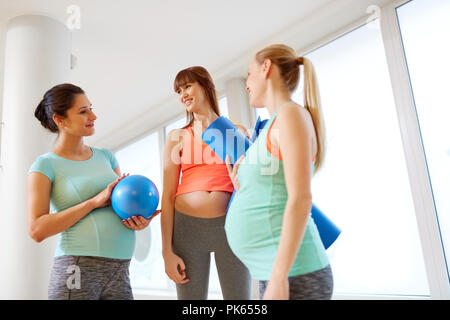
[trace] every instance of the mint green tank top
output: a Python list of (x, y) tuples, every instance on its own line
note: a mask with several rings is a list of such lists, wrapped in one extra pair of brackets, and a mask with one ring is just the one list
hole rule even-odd
[[(248, 150), (244, 159), (239, 166), (237, 175), (240, 184), (240, 188), (230, 205), (226, 219), (225, 228), (228, 242), (233, 252), (246, 266), (249, 270), (253, 279), (264, 280), (269, 280), (277, 252), (280, 239), (282, 223), (287, 197), (287, 192), (283, 165), (283, 161), (278, 159), (267, 150), (266, 143), (268, 131), (281, 107), (280, 106), (273, 114), (253, 144)], [(330, 263), (315, 224), (310, 213), (304, 236), (289, 275), (294, 276), (308, 273), (324, 268)]]
[[(50, 198), (50, 205), (51, 213), (56, 213), (65, 210), (93, 197), (106, 188), (109, 183), (115, 181), (118, 177), (114, 170), (119, 165), (113, 153), (107, 149), (91, 147), (93, 154), (91, 158), (85, 161), (74, 161), (63, 158), (51, 152), (39, 156), (31, 166), (28, 172), (40, 172), (48, 177), (52, 183)], [(118, 215), (113, 211), (112, 206), (95, 209), (71, 227), (60, 233), (55, 257), (65, 255), (95, 256), (119, 259), (132, 259), (135, 245), (135, 232), (124, 225)]]

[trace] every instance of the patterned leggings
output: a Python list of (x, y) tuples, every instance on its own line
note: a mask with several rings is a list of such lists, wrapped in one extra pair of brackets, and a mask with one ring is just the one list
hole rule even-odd
[[(332, 295), (333, 287), (333, 277), (331, 268), (329, 264), (327, 267), (313, 272), (301, 275), (289, 277), (288, 279), (289, 283), (289, 300), (330, 300)], [(259, 280), (260, 299), (262, 299), (268, 283), (268, 280)]]

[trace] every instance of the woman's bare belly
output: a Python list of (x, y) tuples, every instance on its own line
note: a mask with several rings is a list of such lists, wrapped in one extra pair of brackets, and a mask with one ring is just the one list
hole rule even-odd
[(229, 192), (215, 191), (196, 191), (194, 192), (178, 195), (175, 200), (175, 209), (184, 214), (196, 217), (205, 218), (213, 218), (223, 216), (225, 215), (231, 195)]

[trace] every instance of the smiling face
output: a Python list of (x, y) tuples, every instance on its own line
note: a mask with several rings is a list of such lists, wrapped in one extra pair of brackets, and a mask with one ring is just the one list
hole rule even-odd
[(92, 109), (92, 105), (85, 94), (76, 94), (74, 100), (72, 107), (67, 110), (67, 114), (64, 118), (54, 114), (54, 122), (58, 125), (59, 131), (68, 134), (76, 136), (92, 136), (95, 132), (94, 123), (97, 118)]
[(178, 88), (177, 93), (181, 102), (185, 107), (186, 111), (195, 113), (201, 111), (205, 106), (209, 104), (204, 91), (203, 87), (197, 82), (187, 82), (186, 84), (182, 85)]
[(248, 72), (248, 76), (246, 82), (246, 89), (248, 93), (249, 97), (249, 103), (251, 107), (258, 108), (264, 107), (264, 95), (266, 88), (267, 69), (266, 62), (259, 64), (256, 59), (253, 59), (249, 67)]

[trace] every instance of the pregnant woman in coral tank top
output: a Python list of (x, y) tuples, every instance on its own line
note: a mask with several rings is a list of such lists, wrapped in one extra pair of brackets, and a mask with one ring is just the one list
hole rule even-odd
[(231, 250), (227, 241), (224, 228), (226, 211), (232, 193), (234, 189), (225, 164), (201, 138), (203, 131), (220, 116), (214, 84), (207, 70), (202, 67), (192, 67), (179, 71), (174, 82), (174, 88), (186, 110), (187, 126), (173, 130), (168, 134), (164, 154), (164, 182), (162, 200), (163, 213), (161, 219), (163, 253), (166, 275), (176, 283), (178, 299), (207, 299), (211, 252), (213, 252), (224, 299), (250, 299), (251, 278), (247, 269)]

